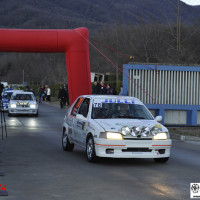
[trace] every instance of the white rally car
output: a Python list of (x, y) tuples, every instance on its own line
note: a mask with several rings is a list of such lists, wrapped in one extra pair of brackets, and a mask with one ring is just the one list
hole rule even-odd
[(169, 133), (167, 128), (158, 122), (162, 120), (161, 115), (154, 118), (150, 112), (142, 102), (138, 98), (124, 96), (98, 95), (87, 95), (78, 97), (69, 109), (65, 116), (63, 125), (62, 146), (65, 151), (72, 151), (75, 144), (87, 149), (86, 150), (86, 154), (89, 161), (95, 161), (97, 157), (128, 158), (152, 158), (157, 162), (167, 162), (170, 156), (170, 150), (172, 144)]
[(2, 110), (4, 111), (8, 111), (8, 107), (11, 96), (13, 92), (22, 91), (24, 90), (5, 90), (7, 91), (3, 91), (2, 96), (2, 100), (3, 106)]
[(14, 91), (10, 99), (10, 101), (8, 107), (8, 116), (11, 116), (13, 114), (26, 114), (33, 115), (37, 117), (38, 117), (38, 105), (36, 101), (36, 99), (33, 93), (33, 92), (16, 91), (16, 92)]

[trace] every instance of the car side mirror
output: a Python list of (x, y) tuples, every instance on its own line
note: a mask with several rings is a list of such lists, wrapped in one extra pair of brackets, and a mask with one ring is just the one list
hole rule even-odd
[(79, 114), (77, 114), (76, 117), (77, 119), (85, 121), (87, 120), (83, 115)]
[(162, 120), (162, 116), (156, 116), (155, 119), (157, 122), (161, 122)]

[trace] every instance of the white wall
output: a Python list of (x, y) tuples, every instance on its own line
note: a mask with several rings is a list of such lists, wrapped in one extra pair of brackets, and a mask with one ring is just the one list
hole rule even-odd
[(187, 120), (187, 111), (171, 110), (165, 110), (165, 115), (164, 124), (186, 124)]
[(200, 111), (197, 111), (197, 124), (200, 124)]

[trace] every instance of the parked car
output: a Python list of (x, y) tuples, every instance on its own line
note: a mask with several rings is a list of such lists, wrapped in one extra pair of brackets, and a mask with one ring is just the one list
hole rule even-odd
[(35, 97), (33, 93), (33, 92), (16, 91), (16, 92), (14, 91), (10, 99), (9, 105), (8, 108), (8, 116), (10, 116), (14, 114), (24, 114), (33, 115), (37, 117), (38, 117), (38, 105)]
[(75, 145), (85, 148), (88, 161), (95, 161), (97, 157), (128, 158), (152, 158), (157, 162), (167, 162), (170, 156), (170, 150), (172, 144), (168, 130), (166, 127), (159, 123), (162, 119), (161, 115), (154, 118), (145, 105), (137, 98), (124, 96), (98, 95), (87, 95), (78, 97), (76, 101), (71, 106), (65, 116), (63, 125), (62, 142), (63, 150), (68, 151), (72, 151)]
[(7, 91), (3, 91), (2, 96), (2, 102), (3, 106), (2, 110), (4, 111), (8, 111), (8, 107), (11, 96), (14, 91), (17, 92), (18, 91), (22, 91), (20, 90), (5, 90)]

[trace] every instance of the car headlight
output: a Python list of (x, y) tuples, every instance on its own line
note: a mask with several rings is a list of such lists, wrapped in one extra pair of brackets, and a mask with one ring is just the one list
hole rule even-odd
[(31, 103), (30, 108), (35, 109), (36, 107), (36, 105), (35, 104), (32, 104)]
[(106, 132), (106, 139), (120, 140), (123, 140), (123, 136), (119, 133), (110, 132)]
[(154, 137), (158, 132), (158, 128), (154, 126), (153, 128), (152, 126), (151, 133)]
[(148, 137), (150, 135), (150, 131), (149, 127), (143, 127), (141, 131), (141, 135), (144, 137)]
[(11, 109), (12, 108), (16, 108), (16, 104), (10, 104)]
[(122, 127), (121, 131), (123, 135), (127, 135), (130, 134), (131, 131), (129, 127)]
[(168, 136), (167, 138), (167, 133), (161, 132), (159, 133), (158, 133), (154, 136), (153, 137), (154, 140), (167, 140)]
[(140, 135), (141, 131), (141, 128), (139, 127), (133, 127), (131, 131), (131, 135), (135, 137), (136, 136)]

